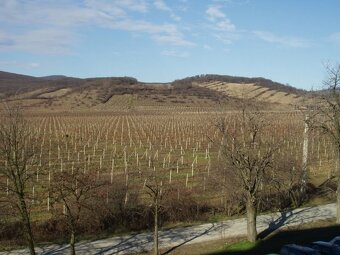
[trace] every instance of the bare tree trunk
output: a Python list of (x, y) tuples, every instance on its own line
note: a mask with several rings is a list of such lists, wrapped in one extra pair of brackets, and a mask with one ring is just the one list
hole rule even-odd
[(255, 242), (257, 238), (256, 219), (256, 207), (251, 197), (248, 197), (246, 203), (247, 224), (247, 237), (248, 241), (253, 242)]
[(25, 199), (26, 199), (25, 189), (26, 185), (32, 177), (28, 173), (28, 161), (31, 165), (35, 165), (34, 158), (34, 153), (29, 150), (26, 150), (26, 148), (34, 146), (33, 140), (29, 139), (30, 134), (30, 129), (26, 120), (24, 119), (22, 109), (18, 105), (9, 107), (5, 104), (5, 109), (1, 114), (5, 118), (1, 118), (0, 127), (0, 157), (3, 161), (4, 158), (8, 159), (5, 167), (0, 167), (0, 176), (7, 176), (7, 188), (9, 184), (12, 187), (11, 192), (15, 197), (15, 199), (10, 199), (6, 201), (6, 203), (15, 204), (19, 212), (23, 226), (24, 235), (31, 255), (35, 255), (34, 240), (28, 207)]
[(70, 253), (71, 255), (75, 255), (76, 254), (75, 249), (75, 231), (73, 230), (71, 231), (70, 246)]
[(339, 175), (340, 173), (338, 173), (337, 180), (338, 184), (337, 182), (336, 200), (337, 201), (336, 204), (337, 212), (336, 219), (336, 223), (340, 223), (340, 175)]
[(308, 178), (307, 166), (308, 158), (308, 149), (309, 139), (308, 135), (309, 131), (308, 120), (308, 114), (305, 118), (305, 122), (303, 138), (303, 148), (302, 167), (302, 171), (301, 188), (301, 192), (304, 197), (306, 190), (306, 186)]
[(155, 206), (154, 211), (155, 209), (154, 216), (154, 255), (158, 255), (159, 254), (158, 249), (158, 198), (156, 198), (155, 201)]
[(30, 220), (29, 215), (27, 208), (25, 199), (22, 196), (20, 199), (20, 209), (23, 222), (25, 231), (26, 239), (28, 244), (29, 250), (31, 255), (35, 255), (34, 242), (33, 234), (32, 232)]

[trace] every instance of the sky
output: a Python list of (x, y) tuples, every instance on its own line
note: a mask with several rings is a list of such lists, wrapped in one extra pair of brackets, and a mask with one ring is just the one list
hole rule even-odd
[(262, 77), (307, 90), (319, 88), (325, 77), (325, 65), (340, 62), (340, 0), (72, 0), (0, 0), (0, 70), (36, 76), (63, 75), (83, 78), (89, 77), (130, 76), (145, 82), (168, 82), (189, 76), (201, 74), (216, 74), (251, 77)]

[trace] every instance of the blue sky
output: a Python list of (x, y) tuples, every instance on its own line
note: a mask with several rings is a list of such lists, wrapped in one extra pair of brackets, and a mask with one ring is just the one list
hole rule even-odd
[(167, 82), (176, 79), (199, 74), (221, 74), (252, 77), (263, 77), (304, 89), (318, 88), (325, 77), (324, 65), (329, 62), (335, 63), (340, 61), (340, 0), (73, 0), (0, 0), (0, 70), (38, 76), (60, 74), (79, 77), (118, 76), (131, 76), (146, 82)]

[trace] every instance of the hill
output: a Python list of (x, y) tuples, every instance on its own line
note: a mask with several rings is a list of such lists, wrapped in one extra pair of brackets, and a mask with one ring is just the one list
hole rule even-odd
[(303, 103), (307, 95), (306, 91), (298, 89), (288, 85), (284, 85), (265, 78), (251, 78), (221, 75), (202, 75), (198, 76), (190, 77), (180, 80), (174, 82), (175, 86), (184, 87), (193, 86), (197, 86), (210, 89), (218, 92), (226, 96), (240, 99), (251, 100), (259, 102), (287, 105), (299, 105)]
[(110, 77), (81, 79), (59, 75), (36, 77), (4, 72), (0, 72), (0, 97), (3, 102), (19, 102), (31, 109), (55, 110), (59, 111), (70, 110), (117, 110), (137, 108), (143, 109), (174, 108), (212, 108), (221, 107), (232, 110), (236, 109), (240, 102), (244, 100), (256, 104), (259, 109), (290, 109), (302, 104), (308, 96), (307, 92), (263, 78), (251, 78), (220, 75), (202, 75), (190, 77), (168, 83), (143, 83), (132, 77)]

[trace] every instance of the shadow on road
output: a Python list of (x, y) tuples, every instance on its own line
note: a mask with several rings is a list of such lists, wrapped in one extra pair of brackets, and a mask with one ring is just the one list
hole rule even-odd
[[(140, 243), (141, 244), (145, 244), (149, 242), (152, 242), (152, 239), (148, 238), (149, 237), (143, 235), (142, 239), (139, 234), (135, 234), (133, 235), (132, 235), (128, 238), (122, 238), (120, 242), (114, 245), (108, 247), (102, 248), (95, 248), (93, 247), (94, 245), (90, 243), (85, 243), (85, 244), (81, 242), (76, 244), (76, 252), (80, 254), (102, 254), (107, 253), (114, 254), (136, 247), (136, 244)], [(70, 249), (69, 245), (61, 245), (53, 248), (48, 247), (48, 250), (44, 250), (44, 248), (42, 248), (42, 250), (41, 255), (55, 255), (64, 254), (68, 253)]]
[[(192, 237), (188, 238), (188, 236), (179, 236), (183, 241), (183, 242), (179, 244), (174, 246), (162, 253), (162, 255), (170, 254), (171, 253), (178, 248), (197, 238), (208, 234), (212, 231), (217, 231), (227, 227), (227, 226), (226, 222), (225, 224), (213, 224), (212, 226), (205, 230), (194, 234)], [(175, 238), (178, 239), (178, 236)], [(173, 241), (172, 239), (171, 241)]]
[(303, 224), (308, 222), (315, 217), (320, 217), (321, 219), (326, 218), (328, 218), (331, 213), (329, 210), (322, 209), (322, 210), (319, 209), (314, 207), (310, 207), (297, 211), (286, 211), (280, 212), (280, 216), (277, 218), (273, 217), (269, 219), (264, 221), (268, 226), (267, 228), (260, 233), (259, 232), (258, 239), (262, 240), (279, 229), (283, 226), (293, 223), (296, 224)]
[[(141, 253), (146, 252), (152, 249), (153, 243), (153, 237), (152, 233), (142, 233), (133, 235), (127, 238), (123, 236), (119, 242), (113, 245), (105, 245), (104, 244), (105, 248), (98, 248), (96, 242), (88, 243), (83, 243), (81, 242), (77, 244), (76, 249), (77, 253), (82, 254), (93, 254), (97, 255), (102, 254), (116, 254), (124, 252), (133, 253)], [(221, 230), (227, 228), (227, 223), (217, 223), (211, 225), (204, 229), (199, 228), (194, 232), (190, 227), (181, 229), (181, 231), (178, 231), (179, 229), (168, 230), (160, 232), (160, 242), (164, 244), (168, 244), (175, 243), (175, 245), (163, 253), (164, 255), (171, 253), (179, 247), (195, 239), (205, 235), (209, 235), (209, 233)], [(64, 254), (68, 253), (69, 249), (69, 245), (57, 245), (52, 248), (50, 247), (47, 249), (42, 248), (41, 255), (51, 255)], [(101, 242), (100, 240), (97, 242)]]
[(281, 231), (275, 234), (270, 235), (265, 239), (259, 242), (259, 243), (255, 248), (245, 251), (232, 251), (234, 252), (223, 251), (209, 254), (212, 255), (220, 255), (224, 254), (229, 255), (256, 255), (272, 253), (279, 253), (282, 246), (286, 244), (293, 243), (304, 245), (318, 240), (325, 241), (331, 240), (334, 236), (338, 236), (340, 232), (340, 225), (336, 226), (315, 228), (300, 230), (293, 230)]
[(292, 212), (290, 210), (289, 212), (285, 211), (284, 212), (280, 212), (281, 216), (278, 218), (270, 222), (269, 223), (268, 228), (259, 233), (258, 237), (259, 239), (263, 239), (269, 235), (273, 232), (280, 228), (285, 224), (288, 219), (288, 218), (292, 216)]
[[(281, 227), (291, 223), (298, 225), (313, 221), (316, 216), (319, 220), (329, 218), (332, 214), (331, 209), (319, 208), (305, 208), (294, 212), (288, 211), (277, 214), (259, 216), (258, 221), (265, 226), (269, 226), (259, 234), (259, 239), (262, 240), (254, 249), (244, 252), (224, 252), (215, 254), (264, 254), (272, 252), (278, 252), (283, 244), (290, 243), (298, 243), (302, 244), (317, 240), (327, 240), (340, 234), (340, 226), (304, 230), (284, 231), (279, 230)], [(107, 254), (130, 253), (139, 253), (148, 251), (152, 249), (153, 241), (153, 235), (150, 233), (142, 233), (129, 236), (124, 236), (111, 239), (94, 241), (95, 242), (81, 242), (76, 245), (76, 249), (79, 254)], [(223, 238), (225, 231), (231, 231), (231, 224), (226, 222), (183, 228), (166, 230), (160, 232), (160, 247), (168, 247), (163, 249), (163, 255), (172, 253), (178, 248), (190, 242), (203, 236), (209, 236), (215, 238)], [(41, 247), (41, 255), (51, 255), (64, 254), (68, 253), (69, 245), (53, 245), (55, 246)]]
[(153, 241), (151, 237), (149, 237), (139, 238), (139, 235), (136, 234), (126, 239), (124, 239), (119, 243), (106, 248), (100, 249), (93, 253), (97, 255), (110, 252), (110, 254), (114, 254), (130, 249), (138, 244), (140, 244), (139, 245), (148, 243)]

